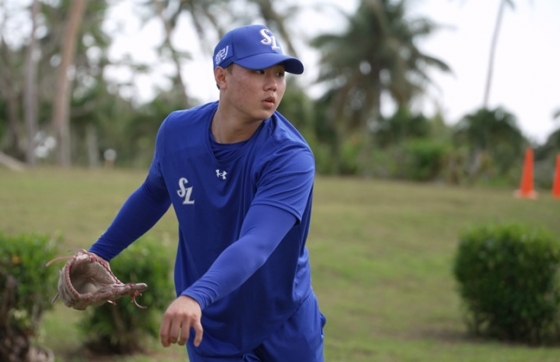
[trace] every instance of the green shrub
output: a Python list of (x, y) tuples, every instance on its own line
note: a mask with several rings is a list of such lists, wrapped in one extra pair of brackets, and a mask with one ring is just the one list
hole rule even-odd
[(52, 308), (51, 301), (56, 294), (58, 274), (46, 268), (45, 264), (56, 256), (55, 242), (47, 236), (36, 234), (24, 234), (9, 236), (0, 232), (0, 361), (18, 360), (26, 355), (31, 345), (31, 339), (39, 334), (40, 323), (44, 312)]
[(312, 149), (314, 155), (316, 166), (316, 171), (318, 174), (325, 175), (332, 174), (332, 160), (331, 153), (329, 145), (322, 143), (318, 142), (313, 136), (307, 139), (309, 144)]
[(405, 158), (403, 174), (405, 174), (407, 179), (418, 181), (429, 181), (434, 179), (441, 175), (444, 165), (444, 161), (447, 149), (445, 145), (439, 142), (425, 139), (427, 140), (415, 140), (404, 143)]
[(458, 282), (460, 295), (466, 308), (466, 320), (471, 331), (478, 335), (531, 344), (541, 344), (558, 337), (558, 309), (560, 302), (560, 285), (558, 281), (560, 262), (560, 247), (546, 231), (516, 224), (475, 226), (462, 234), (454, 263), (454, 276)]
[(148, 239), (143, 239), (137, 241), (125, 250), (111, 261), (111, 268), (115, 275), (123, 282), (139, 282), (146, 283), (148, 287), (141, 296), (136, 299), (139, 304), (148, 308), (140, 309), (127, 297), (117, 300), (115, 305), (107, 303), (101, 306), (87, 309), (80, 327), (86, 338), (86, 344), (93, 352), (101, 354), (127, 354), (146, 351), (143, 347), (147, 338), (159, 336), (159, 328), (163, 312), (175, 297), (174, 287), (172, 281), (170, 257), (161, 243)]
[(340, 174), (345, 175), (353, 175), (357, 174), (360, 166), (358, 160), (360, 156), (360, 152), (363, 145), (363, 140), (356, 136), (354, 136), (343, 142), (341, 149), (341, 153)]

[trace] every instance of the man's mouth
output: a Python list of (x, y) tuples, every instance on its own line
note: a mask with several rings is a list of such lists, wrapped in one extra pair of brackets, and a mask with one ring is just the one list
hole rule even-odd
[(275, 98), (273, 97), (268, 97), (262, 101), (264, 102), (263, 103), (268, 106), (274, 106), (275, 104)]

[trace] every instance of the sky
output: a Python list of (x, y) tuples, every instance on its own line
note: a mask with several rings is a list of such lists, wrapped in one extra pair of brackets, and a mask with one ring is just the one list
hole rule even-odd
[[(553, 113), (560, 108), (560, 0), (515, 0), (515, 9), (507, 8), (503, 18), (496, 51), (489, 103), (489, 108), (502, 107), (514, 114), (524, 135), (534, 142), (543, 143), (552, 132), (560, 128), (560, 119), (553, 120)], [(435, 33), (417, 44), (424, 53), (440, 58), (452, 68), (452, 75), (435, 71), (429, 73), (434, 85), (416, 107), (430, 117), (439, 108), (448, 124), (455, 124), (466, 114), (474, 111), (482, 106), (492, 37), (499, 7), (499, 0), (410, 0), (410, 18), (427, 17), (443, 27)], [(151, 65), (159, 65), (152, 73), (145, 75), (133, 74), (122, 68), (114, 68), (110, 75), (121, 80), (133, 80), (137, 86), (132, 95), (143, 101), (154, 96), (154, 86), (164, 87), (169, 84), (163, 75), (173, 73), (173, 67), (160, 63), (154, 49), (161, 40), (162, 32), (161, 24), (156, 19), (142, 26), (133, 14), (135, 1), (120, 2), (113, 10), (108, 27), (116, 36), (110, 55), (116, 58), (128, 54)], [(297, 3), (311, 7), (296, 18), (294, 33), (301, 34), (296, 40), (298, 55), (306, 67), (305, 75), (300, 76), (300, 84), (306, 86), (311, 96), (318, 96), (322, 90), (312, 84), (317, 72), (318, 53), (305, 46), (305, 40), (323, 32), (335, 33), (343, 30), (345, 23), (337, 13), (325, 6), (312, 10), (311, 5), (319, 3), (335, 3), (351, 13), (357, 5), (357, 0), (301, 0)], [(184, 74), (189, 92), (201, 101), (217, 100), (218, 92), (213, 81), (211, 55), (203, 51), (192, 30), (185, 21), (174, 35), (173, 42), (178, 49), (187, 50), (193, 55), (193, 59), (184, 64)], [(389, 113), (392, 105), (385, 99), (382, 110)], [(214, 44), (205, 44), (206, 48), (213, 49)]]

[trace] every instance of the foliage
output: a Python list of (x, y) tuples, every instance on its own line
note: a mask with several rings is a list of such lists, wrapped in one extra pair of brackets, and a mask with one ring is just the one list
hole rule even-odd
[(444, 162), (447, 150), (447, 146), (439, 141), (429, 140), (414, 140), (404, 143), (405, 160), (401, 167), (406, 178), (415, 181), (429, 181), (434, 180), (441, 175), (444, 167)]
[(464, 116), (457, 125), (453, 137), (457, 145), (469, 147), (469, 158), (465, 164), (467, 171), (472, 182), (477, 181), (481, 176), (492, 177), (505, 175), (518, 163), (523, 154), (526, 142), (517, 124), (516, 116), (501, 107), (493, 109), (483, 108)]
[(545, 143), (541, 148), (540, 152), (536, 152), (535, 158), (541, 158), (545, 157), (550, 154), (555, 155), (560, 153), (560, 128), (550, 134)]
[(314, 155), (316, 166), (316, 173), (319, 175), (326, 175), (333, 174), (333, 168), (332, 159), (330, 156), (330, 151), (328, 145), (319, 142), (314, 139), (308, 140), (309, 143)]
[(30, 346), (31, 338), (38, 337), (40, 325), (44, 312), (52, 308), (51, 300), (56, 294), (56, 288), (57, 274), (45, 267), (45, 263), (53, 259), (56, 255), (56, 249), (54, 241), (45, 235), (29, 233), (23, 233), (12, 237), (0, 232), (0, 360), (5, 361), (20, 360), (21, 356), (25, 356)]
[(381, 98), (383, 94), (390, 96), (399, 107), (407, 107), (415, 99), (424, 92), (430, 81), (426, 71), (431, 68), (446, 72), (451, 69), (442, 61), (423, 52), (416, 46), (419, 40), (433, 33), (438, 29), (438, 25), (424, 18), (408, 19), (406, 1), (383, 0), (375, 2), (362, 0), (354, 14), (346, 16), (348, 25), (341, 34), (322, 34), (311, 40), (311, 45), (321, 52), (319, 82), (327, 86), (326, 95), (333, 99), (328, 116), (328, 122), (333, 123), (336, 134), (334, 152), (340, 152), (342, 142), (358, 129), (363, 139), (359, 160), (360, 173), (364, 175), (371, 174), (372, 160), (372, 143), (370, 139), (372, 129), (379, 121), (381, 113)]
[(7, 131), (7, 125), (8, 123), (5, 117), (5, 115), (7, 111), (5, 102), (3, 98), (0, 98), (0, 148), (1, 150), (2, 145), (2, 141), (4, 138), (4, 136)]
[(290, 121), (306, 139), (314, 136), (313, 129), (313, 117), (314, 107), (313, 102), (309, 97), (303, 88), (300, 87), (293, 77), (287, 77), (287, 90), (284, 95), (278, 109), (278, 111)]
[(287, 77), (287, 90), (278, 109), (281, 114), (288, 119), (293, 126), (298, 130), (305, 139), (313, 151), (316, 163), (316, 169), (318, 173), (325, 174), (331, 172), (331, 165), (332, 161), (329, 156), (328, 143), (321, 140), (320, 134), (317, 130), (317, 124), (324, 125), (323, 118), (323, 112), (318, 111), (316, 102), (310, 98), (293, 77)]
[(339, 172), (339, 174), (344, 175), (356, 175), (359, 169), (359, 165), (357, 161), (359, 156), (359, 152), (364, 141), (359, 137), (355, 135), (347, 140), (342, 144), (341, 155), (341, 162)]
[(107, 303), (99, 307), (87, 309), (80, 327), (87, 340), (87, 344), (92, 351), (99, 353), (111, 353), (126, 354), (145, 351), (143, 347), (147, 337), (154, 337), (158, 336), (160, 318), (163, 310), (174, 299), (174, 291), (170, 273), (171, 265), (169, 255), (159, 242), (146, 238), (137, 241), (124, 251), (111, 262), (111, 267), (116, 276), (123, 282), (142, 282), (148, 284), (148, 289), (136, 301), (141, 305), (147, 306), (149, 309), (140, 309), (129, 300), (117, 300), (115, 305)]
[(534, 344), (543, 343), (550, 338), (558, 338), (560, 295), (559, 273), (560, 263), (560, 244), (543, 230), (512, 223), (496, 225), (487, 224), (474, 227), (460, 235), (460, 241), (454, 264), (454, 275), (459, 285), (459, 292), (466, 307), (466, 317), (470, 329), (477, 335), (496, 337), (504, 340)]
[(535, 185), (542, 187), (550, 188), (553, 184), (553, 180), (556, 164), (556, 160), (560, 153), (560, 128), (551, 134), (547, 139), (544, 145), (535, 148), (534, 156), (535, 154), (534, 177)]
[[(411, 2), (398, 0), (369, 1), (360, 0), (354, 13), (342, 13), (346, 26), (340, 33), (320, 34), (309, 42), (321, 54), (316, 82), (324, 87), (324, 94), (317, 99), (310, 98), (307, 87), (303, 88), (297, 83), (302, 77), (288, 77), (288, 90), (279, 109), (307, 139), (315, 151), (318, 172), (322, 174), (356, 174), (403, 178), (409, 175), (400, 171), (406, 151), (395, 146), (414, 138), (429, 138), (446, 143), (450, 128), (439, 114), (439, 132), (434, 132), (434, 122), (420, 114), (413, 114), (407, 109), (428, 89), (430, 69), (446, 72), (450, 70), (444, 62), (423, 52), (418, 40), (431, 36), (441, 28), (429, 19), (411, 16)], [(163, 120), (171, 111), (198, 104), (196, 87), (183, 88), (178, 71), (185, 68), (195, 48), (179, 51), (167, 38), (158, 47), (158, 66), (166, 69), (167, 82), (153, 92), (157, 95), (151, 100), (140, 100), (137, 80), (154, 70), (147, 60), (135, 61), (126, 54), (118, 59), (110, 56), (109, 49), (122, 29), (110, 21), (111, 8), (118, 3), (89, 2), (80, 27), (72, 76), (71, 106), (69, 111), (72, 163), (79, 166), (98, 167), (105, 151), (110, 148), (117, 152), (116, 166), (146, 169), (151, 161), (156, 131)], [(5, 6), (5, 32), (12, 31), (0, 45), (0, 103), (0, 150), (16, 158), (22, 159), (30, 142), (49, 144), (56, 82), (61, 55), (61, 42), (72, 1), (41, 1), (37, 24), (36, 63), (26, 65), (25, 56), (31, 44), (28, 26), (16, 26), (17, 22), (31, 23), (30, 6)], [(209, 46), (230, 27), (261, 19), (277, 33), (287, 53), (297, 55), (292, 39), (307, 40), (297, 36), (297, 27), (291, 26), (305, 7), (292, 1), (277, 7), (274, 1), (246, 0), (230, 3), (218, 0), (195, 2), (173, 0), (164, 2), (143, 2), (135, 14), (143, 24), (153, 21), (163, 21), (171, 35), (185, 25), (197, 34), (203, 52), (212, 52)], [(521, 153), (527, 142), (516, 127), (513, 115), (502, 109), (476, 111), (466, 117), (455, 130), (457, 148), (447, 150), (451, 155), (443, 171), (455, 183), (511, 184), (517, 182)], [(560, 149), (557, 131), (535, 155), (535, 186), (549, 187), (552, 160)], [(29, 87), (35, 89), (37, 110), (36, 131), (31, 130), (23, 123), (28, 107), (22, 102)], [(381, 96), (392, 98), (398, 111), (388, 118), (381, 115)], [(56, 162), (52, 148), (38, 160), (44, 165)], [(36, 84), (26, 83), (27, 65), (37, 71)], [(116, 71), (123, 75), (118, 80), (107, 75)]]
[[(399, 107), (391, 117), (381, 117), (374, 134), (374, 139), (379, 148), (377, 152), (387, 154), (386, 159), (391, 165), (390, 177), (407, 179), (417, 181), (432, 181), (443, 175), (448, 151), (451, 147), (447, 145), (448, 140), (444, 139), (445, 133), (442, 129), (442, 121), (436, 117), (432, 121), (420, 113), (412, 113), (408, 107)], [(435, 133), (440, 137), (430, 137)]]
[(31, 334), (36, 331), (43, 312), (52, 308), (51, 300), (56, 294), (56, 282), (59, 274), (45, 268), (45, 263), (55, 258), (57, 249), (53, 240), (45, 235), (30, 233), (23, 233), (19, 235), (10, 236), (0, 233), (0, 290), (5, 293), (9, 277), (13, 279), (17, 284), (14, 295), (3, 295), (2, 302), (12, 297), (16, 305), (12, 310), (8, 311), (11, 324)]
[(429, 136), (431, 125), (429, 120), (422, 114), (414, 114), (406, 107), (399, 107), (391, 117), (381, 117), (375, 131), (375, 143), (381, 147), (385, 147), (399, 143), (409, 139), (427, 138)]

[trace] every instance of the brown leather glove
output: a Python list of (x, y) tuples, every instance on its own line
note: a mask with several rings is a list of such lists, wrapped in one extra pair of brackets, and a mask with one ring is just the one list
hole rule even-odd
[(114, 301), (126, 295), (130, 295), (134, 304), (140, 308), (147, 308), (137, 304), (136, 299), (148, 286), (143, 283), (122, 283), (112, 272), (110, 268), (109, 263), (96, 255), (85, 250), (79, 250), (75, 255), (67, 257), (60, 257), (50, 261), (46, 264), (47, 268), (52, 263), (59, 260), (69, 259), (59, 273), (58, 292), (53, 299), (53, 304), (59, 296), (66, 306), (79, 310), (84, 310), (89, 306), (98, 306), (108, 302), (114, 304)]

